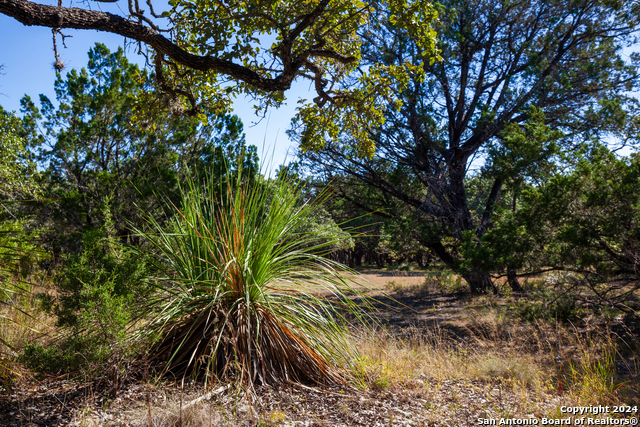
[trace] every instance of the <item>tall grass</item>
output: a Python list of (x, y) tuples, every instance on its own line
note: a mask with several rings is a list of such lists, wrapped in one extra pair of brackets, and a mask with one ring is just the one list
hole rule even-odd
[(24, 228), (24, 223), (18, 220), (0, 221), (0, 387), (9, 385), (18, 373), (15, 363), (17, 352), (16, 344), (22, 343), (27, 336), (37, 332), (34, 328), (38, 322), (31, 313), (33, 308), (32, 287), (32, 268), (39, 259), (43, 258), (43, 251), (31, 242), (37, 237), (37, 233), (27, 233)]
[(166, 275), (157, 282), (159, 296), (149, 301), (146, 312), (150, 319), (144, 331), (159, 338), (149, 353), (153, 359), (166, 362), (166, 370), (176, 375), (191, 375), (198, 378), (227, 377), (246, 383), (310, 382), (320, 384), (345, 383), (345, 368), (354, 353), (346, 338), (347, 316), (362, 317), (363, 311), (347, 297), (356, 292), (339, 272), (343, 267), (321, 256), (340, 238), (326, 229), (311, 231), (310, 224), (324, 197), (308, 202), (302, 202), (302, 187), (282, 178), (274, 181), (246, 182), (239, 173), (237, 179), (229, 180), (208, 177), (202, 186), (190, 179), (182, 190), (181, 208), (175, 207), (175, 219), (168, 229), (149, 219), (152, 231), (139, 231), (155, 248), (163, 261), (157, 265)]

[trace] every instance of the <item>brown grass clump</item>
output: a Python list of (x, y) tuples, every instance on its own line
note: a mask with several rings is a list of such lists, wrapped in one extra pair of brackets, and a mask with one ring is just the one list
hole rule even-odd
[(29, 372), (17, 361), (25, 343), (33, 342), (44, 336), (53, 329), (53, 322), (43, 313), (37, 309), (37, 302), (33, 293), (33, 286), (28, 284), (27, 280), (34, 280), (34, 278), (26, 278), (17, 286), (13, 286), (11, 278), (4, 285), (6, 298), (0, 302), (0, 386), (7, 389), (13, 387), (16, 383), (29, 376)]

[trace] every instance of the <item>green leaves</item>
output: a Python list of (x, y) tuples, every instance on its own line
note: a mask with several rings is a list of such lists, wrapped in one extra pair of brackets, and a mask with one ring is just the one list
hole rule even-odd
[(158, 217), (165, 216), (164, 209), (157, 204), (155, 193), (161, 191), (177, 203), (177, 183), (190, 167), (194, 173), (210, 168), (223, 168), (227, 159), (239, 158), (243, 151), (247, 169), (257, 170), (256, 148), (245, 145), (242, 124), (239, 119), (204, 108), (199, 111), (198, 117), (185, 117), (176, 113), (175, 99), (159, 91), (149, 73), (128, 62), (122, 49), (112, 53), (103, 45), (99, 44), (89, 51), (87, 68), (69, 71), (65, 76), (59, 75), (55, 85), (58, 107), (42, 96), (40, 112), (27, 97), (23, 102), (26, 115), (23, 121), (25, 132), (38, 126), (45, 128), (47, 141), (32, 143), (42, 165), (46, 168), (45, 181), (50, 198), (39, 206), (44, 217), (50, 219), (57, 232), (56, 240), (62, 240), (66, 236), (73, 241), (87, 228), (96, 228), (103, 224), (102, 203), (109, 197), (118, 236), (130, 236), (131, 205), (137, 204)]
[[(46, 350), (33, 347), (25, 349), (25, 358), (27, 362), (44, 370), (48, 369), (70, 371), (79, 367), (90, 368), (108, 361), (117, 364), (132, 356), (133, 348), (127, 333), (139, 305), (149, 294), (152, 289), (146, 285), (145, 280), (149, 272), (145, 258), (133, 253), (103, 229), (86, 231), (82, 237), (82, 251), (68, 257), (54, 278), (55, 297), (48, 293), (38, 295), (44, 309), (55, 316), (59, 332), (59, 343)], [(57, 355), (58, 359), (51, 361), (50, 366), (43, 366), (42, 359), (48, 353)]]
[[(179, 0), (173, 3), (172, 18), (175, 24), (177, 42), (193, 53), (210, 56), (241, 65), (267, 79), (271, 79), (282, 73), (287, 80), (298, 75), (298, 67), (304, 67), (306, 61), (311, 61), (323, 69), (322, 77), (332, 76), (338, 80), (342, 79), (347, 71), (355, 66), (354, 59), (359, 58), (359, 41), (355, 30), (365, 24), (371, 11), (369, 6), (360, 2), (317, 0), (294, 1), (284, 0), (260, 1), (234, 1), (230, 2)], [(203, 82), (210, 83), (209, 89), (202, 91), (203, 99), (210, 103), (223, 94), (215, 91), (224, 76), (213, 73), (206, 73), (197, 77), (197, 87)], [(253, 94), (273, 100), (275, 95), (259, 91), (251, 83), (239, 81), (233, 90), (235, 94), (244, 92)]]
[(626, 291), (633, 292), (634, 286), (624, 287), (629, 284), (637, 283), (640, 255), (640, 197), (637, 189), (640, 185), (640, 163), (637, 155), (620, 159), (601, 144), (594, 143), (574, 153), (577, 163), (564, 173), (557, 173), (535, 187), (531, 186), (523, 190), (516, 210), (498, 208), (491, 228), (479, 239), (469, 232), (462, 247), (465, 263), (491, 271), (503, 273), (507, 269), (531, 271), (550, 267), (563, 268), (574, 272), (573, 283), (587, 284), (598, 290), (598, 298), (608, 299), (611, 304), (626, 303), (622, 297)]
[(0, 127), (2, 131), (0, 134), (0, 198), (5, 199), (14, 199), (17, 197), (33, 197), (38, 191), (38, 187), (35, 180), (36, 168), (34, 160), (31, 154), (27, 149), (27, 142), (24, 136), (23, 123), (18, 117), (11, 113), (6, 111), (0, 107)]
[(527, 114), (527, 120), (523, 126), (516, 123), (512, 123), (506, 126), (497, 139), (493, 140), (488, 144), (487, 151), (488, 158), (486, 164), (483, 168), (483, 172), (489, 176), (506, 180), (511, 180), (515, 185), (528, 180), (539, 180), (549, 176), (555, 171), (560, 149), (558, 142), (564, 135), (561, 131), (550, 129), (545, 123), (545, 116), (541, 109), (531, 106)]
[[(343, 132), (352, 138), (354, 151), (360, 156), (370, 156), (375, 148), (368, 134), (370, 129), (384, 122), (383, 110), (388, 106), (397, 107), (398, 95), (412, 78), (418, 78), (422, 68), (418, 65), (373, 65), (355, 77), (361, 54), (361, 33), (374, 22), (381, 8), (388, 7), (395, 11), (395, 22), (424, 48), (425, 58), (432, 63), (437, 57), (434, 32), (431, 25), (437, 15), (429, 2), (396, 0), (387, 5), (339, 0), (315, 0), (295, 1), (283, 0), (261, 1), (204, 2), (188, 0), (174, 1), (173, 15), (177, 30), (177, 40), (194, 53), (215, 57), (241, 65), (256, 73), (256, 79), (290, 81), (300, 77), (311, 80), (318, 95), (313, 102), (301, 101), (297, 122), (302, 129), (304, 149), (319, 149), (327, 140), (336, 141), (337, 135)], [(180, 77), (186, 68), (177, 66), (165, 69), (167, 78), (177, 84), (181, 84), (197, 99), (212, 105), (226, 104), (229, 96), (245, 93), (259, 100), (258, 111), (263, 112), (266, 108), (279, 106), (285, 99), (282, 91), (266, 91), (247, 81), (229, 87), (225, 82), (226, 91), (220, 91), (220, 83), (226, 78), (223, 74), (190, 72), (186, 78)]]
[(437, 34), (434, 28), (430, 25), (424, 23), (431, 23), (437, 21), (438, 14), (432, 3), (421, 0), (408, 1), (402, 0), (391, 0), (388, 2), (389, 14), (389, 22), (394, 25), (406, 31), (407, 34), (424, 53), (424, 57), (428, 60), (430, 66), (436, 62), (434, 61), (443, 59), (439, 55), (439, 50), (437, 46)]
[(292, 121), (293, 128), (289, 133), (300, 137), (300, 145), (303, 150), (321, 151), (328, 144), (340, 144), (353, 156), (363, 158), (373, 158), (376, 147), (372, 136), (377, 128), (381, 127), (385, 122), (386, 112), (390, 109), (399, 110), (404, 102), (399, 95), (406, 89), (411, 80), (421, 80), (423, 71), (421, 67), (407, 63), (402, 65), (385, 65), (377, 64), (370, 67), (366, 73), (360, 75), (352, 87), (339, 91), (335, 91), (335, 95), (326, 102), (306, 103), (302, 101), (297, 114)]

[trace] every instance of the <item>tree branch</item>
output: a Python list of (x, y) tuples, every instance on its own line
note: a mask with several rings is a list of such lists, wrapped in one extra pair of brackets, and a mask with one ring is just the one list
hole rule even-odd
[[(210, 56), (201, 56), (190, 53), (172, 41), (160, 34), (158, 30), (145, 25), (141, 22), (137, 22), (109, 13), (72, 7), (62, 7), (43, 5), (26, 0), (0, 0), (0, 13), (12, 17), (26, 26), (40, 26), (58, 29), (87, 29), (113, 33), (145, 43), (159, 53), (165, 55), (174, 62), (195, 70), (217, 72), (246, 83), (258, 89), (266, 91), (281, 91), (289, 89), (299, 70), (302, 65), (302, 61), (294, 59), (284, 62), (282, 71), (274, 78), (265, 77), (250, 69), (230, 61)], [(343, 58), (338, 55), (331, 55), (325, 51), (320, 51), (319, 56), (330, 57), (336, 60), (350, 62), (353, 58)], [(290, 53), (282, 56), (290, 57)]]
[(498, 200), (503, 181), (501, 178), (497, 178), (494, 182), (489, 196), (487, 200), (485, 209), (479, 226), (476, 231), (477, 238), (481, 238), (488, 229), (495, 205)]

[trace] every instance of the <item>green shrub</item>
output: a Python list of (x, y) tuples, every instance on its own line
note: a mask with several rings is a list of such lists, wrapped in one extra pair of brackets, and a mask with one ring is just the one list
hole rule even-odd
[[(55, 296), (40, 293), (38, 297), (44, 310), (55, 316), (57, 325), (61, 331), (54, 346), (44, 349), (37, 346), (27, 346), (22, 357), (28, 364), (41, 370), (73, 370), (85, 365), (99, 364), (107, 360), (121, 359), (131, 352), (126, 330), (137, 312), (137, 307), (148, 294), (149, 288), (146, 282), (148, 271), (146, 261), (138, 255), (128, 250), (117, 241), (105, 235), (102, 231), (92, 230), (84, 233), (82, 252), (69, 257), (54, 278)], [(60, 364), (44, 363), (48, 357), (60, 358)]]
[(538, 320), (569, 322), (577, 319), (581, 311), (573, 295), (567, 291), (553, 288), (542, 288), (532, 291), (528, 297), (528, 301), (520, 301), (516, 306), (516, 314), (525, 320), (531, 322)]
[(461, 277), (448, 270), (443, 270), (441, 271), (433, 271), (425, 273), (425, 279), (421, 287), (425, 295), (431, 292), (458, 293), (465, 293), (470, 291), (467, 283), (463, 281)]
[(66, 354), (57, 346), (45, 346), (41, 344), (26, 344), (19, 359), (19, 360), (27, 365), (31, 370), (41, 373), (45, 373), (58, 372), (63, 370), (72, 364), (67, 354)]

